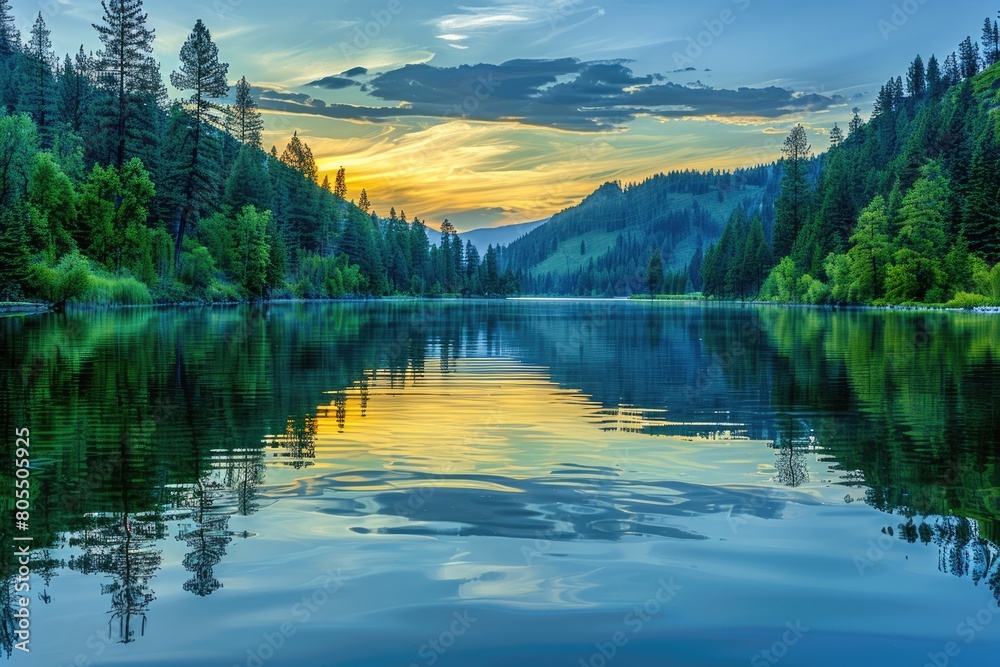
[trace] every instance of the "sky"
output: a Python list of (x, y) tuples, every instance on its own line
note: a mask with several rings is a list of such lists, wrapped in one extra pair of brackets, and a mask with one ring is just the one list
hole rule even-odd
[[(834, 122), (845, 128), (856, 106), (866, 118), (878, 89), (891, 76), (902, 75), (916, 54), (946, 56), (968, 35), (978, 40), (984, 17), (996, 15), (993, 3), (937, 0), (840, 0), (835, 3), (769, 0), (325, 0), (145, 0), (150, 25), (156, 30), (155, 52), (165, 79), (178, 65), (177, 53), (198, 17), (210, 28), (233, 82), (246, 75), (265, 114), (265, 149), (276, 144), (280, 153), (294, 131), (312, 148), (323, 176), (345, 167), (350, 199), (364, 188), (381, 216), (394, 207), (435, 227), (447, 217), (460, 231), (542, 219), (575, 204), (607, 180), (638, 181), (657, 173), (685, 169), (729, 169), (777, 160), (784, 137), (796, 123), (804, 124), (815, 151), (825, 151)], [(57, 54), (100, 47), (92, 25), (103, 13), (97, 0), (10, 0), (21, 31), (26, 34), (38, 10), (47, 20)]]

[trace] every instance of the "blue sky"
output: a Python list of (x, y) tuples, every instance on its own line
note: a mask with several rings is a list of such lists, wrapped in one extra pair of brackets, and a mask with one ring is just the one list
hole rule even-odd
[[(267, 144), (282, 148), (295, 130), (313, 147), (323, 172), (346, 167), (351, 196), (365, 187), (380, 214), (394, 206), (436, 224), (448, 216), (460, 230), (542, 218), (574, 203), (608, 179), (630, 181), (671, 169), (745, 166), (777, 158), (784, 135), (799, 121), (807, 128), (814, 148), (823, 149), (834, 121), (845, 127), (855, 105), (866, 116), (880, 84), (904, 71), (915, 54), (945, 58), (967, 34), (978, 40), (983, 19), (997, 11), (990, 3), (934, 0), (809, 2), (766, 0), (623, 0), (469, 0), (463, 3), (434, 0), (206, 0), (146, 0), (150, 25), (156, 29), (156, 54), (165, 76), (177, 65), (177, 52), (198, 17), (212, 30), (233, 81), (244, 75), (256, 86), (266, 111)], [(89, 25), (100, 18), (100, 3), (71, 0), (11, 1), (23, 33), (40, 9), (47, 18), (57, 52), (97, 49), (96, 33)]]

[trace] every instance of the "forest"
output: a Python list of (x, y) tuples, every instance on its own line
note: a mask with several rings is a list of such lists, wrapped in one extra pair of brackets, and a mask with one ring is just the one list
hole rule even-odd
[(497, 250), (491, 247), (481, 256), (446, 219), (434, 244), (426, 222), (390, 207), (388, 217), (378, 215), (364, 188), (350, 201), (345, 169), (319, 182), (317, 163), (308, 144), (294, 133), (283, 150), (263, 147), (264, 121), (245, 76), (232, 87), (230, 65), (222, 60), (207, 26), (198, 19), (180, 51), (168, 80), (185, 98), (170, 100), (154, 49), (155, 35), (140, 0), (104, 0), (102, 21), (94, 26), (98, 50), (57, 57), (41, 11), (23, 40), (9, 0), (0, 0), (0, 301), (39, 300), (53, 304), (128, 305), (181, 302), (224, 302), (286, 298), (309, 299), (403, 295), (505, 296), (519, 290), (515, 275), (501, 270)]
[(846, 132), (836, 125), (829, 132), (830, 146), (821, 156), (813, 156), (806, 130), (799, 124), (785, 140), (781, 164), (783, 175), (772, 226), (749, 209), (734, 210), (720, 240), (705, 255), (702, 267), (705, 294), (718, 298), (818, 304), (931, 304), (964, 307), (1000, 305), (1000, 137), (995, 109), (1000, 97), (1000, 35), (996, 21), (985, 20), (980, 43), (968, 37), (941, 63), (935, 55), (914, 58), (904, 75), (890, 79), (879, 91), (871, 119), (864, 123), (857, 111)]

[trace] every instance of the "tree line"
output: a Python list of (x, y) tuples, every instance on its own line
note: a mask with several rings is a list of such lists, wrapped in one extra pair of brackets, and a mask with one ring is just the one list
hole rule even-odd
[(1000, 86), (1000, 42), (996, 20), (985, 20), (981, 44), (968, 37), (941, 63), (934, 54), (925, 61), (918, 54), (903, 75), (891, 78), (879, 91), (870, 120), (862, 121), (857, 108), (846, 132), (836, 125), (830, 130), (830, 146), (822, 156), (814, 156), (804, 127), (796, 125), (784, 143), (781, 165), (784, 174), (772, 228), (742, 210), (735, 211), (720, 241), (706, 253), (702, 269), (706, 293), (716, 297), (813, 303), (854, 304), (932, 303), (965, 306), (1000, 304), (1000, 132), (993, 112)]
[(295, 132), (283, 151), (263, 149), (264, 121), (245, 76), (230, 87), (230, 65), (222, 60), (207, 26), (199, 19), (180, 50), (169, 80), (185, 97), (170, 101), (153, 47), (155, 37), (141, 0), (103, 0), (103, 19), (94, 25), (100, 48), (56, 58), (43, 14), (39, 13), (24, 43), (8, 0), (0, 0), (0, 300), (39, 298), (55, 303), (136, 304), (193, 300), (226, 301), (262, 298), (328, 298), (406, 294), (507, 295), (519, 289), (515, 276), (500, 269), (499, 252), (491, 246), (483, 257), (445, 220), (438, 244), (430, 243), (427, 222), (391, 209), (387, 218), (377, 214), (365, 189), (350, 203), (345, 168), (321, 182), (312, 150)]

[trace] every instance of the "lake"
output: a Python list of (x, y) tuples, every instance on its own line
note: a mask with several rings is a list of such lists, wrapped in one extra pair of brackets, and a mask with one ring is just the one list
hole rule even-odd
[[(3, 457), (3, 650), (11, 664), (64, 665), (361, 666), (580, 665), (986, 665), (1000, 653), (1000, 318), (969, 313), (846, 311), (731, 305), (529, 300), (500, 302), (387, 302), (89, 312), (0, 319), (0, 416), (7, 456)], [(17, 650), (16, 535), (31, 536), (30, 654)], [(28, 532), (15, 531), (15, 429), (30, 428), (31, 511)]]

